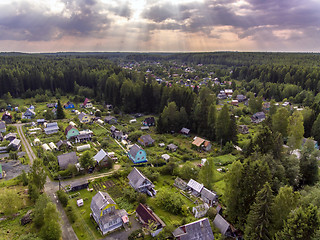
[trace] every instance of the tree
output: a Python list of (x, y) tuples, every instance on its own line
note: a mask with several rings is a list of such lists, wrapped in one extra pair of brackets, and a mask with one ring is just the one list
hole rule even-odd
[(287, 220), (284, 224), (283, 230), (279, 231), (275, 236), (275, 240), (289, 240), (287, 239), (296, 240), (311, 240), (314, 235), (319, 228), (320, 221), (318, 216), (317, 207), (311, 205), (305, 208), (300, 207), (291, 212)]
[(85, 169), (89, 169), (92, 165), (93, 167), (95, 162), (92, 158), (91, 153), (89, 151), (85, 151), (81, 156), (79, 160), (81, 167)]
[(229, 127), (230, 119), (227, 105), (224, 105), (221, 110), (218, 116), (216, 124), (216, 139), (219, 143), (224, 144), (226, 143), (229, 137), (228, 135), (229, 131)]
[(254, 202), (252, 206), (248, 216), (245, 232), (245, 239), (252, 240), (262, 240), (271, 239), (269, 234), (271, 219), (271, 207), (273, 199), (272, 191), (269, 183), (267, 181), (263, 187), (257, 194), (255, 204)]
[(172, 194), (172, 192), (164, 190), (165, 189), (160, 189), (156, 196), (156, 204), (167, 211), (172, 213), (175, 214), (180, 214), (182, 209), (183, 203), (183, 199), (182, 201), (181, 195), (177, 194)]
[(316, 183), (316, 182), (319, 178), (319, 173), (318, 175), (319, 170), (318, 165), (319, 150), (316, 149), (313, 140), (309, 139), (308, 138), (304, 145), (301, 152), (300, 165), (300, 171), (301, 177), (300, 182), (302, 185), (309, 184), (307, 185), (312, 185)]
[(65, 118), (65, 114), (60, 102), (60, 100), (58, 100), (57, 110), (56, 114), (57, 112), (57, 119), (64, 119)]
[(288, 134), (288, 145), (293, 149), (299, 149), (301, 146), (304, 133), (303, 118), (301, 112), (297, 111), (295, 111), (292, 116), (289, 117)]
[(270, 106), (269, 113), (270, 116), (274, 116), (272, 115), (275, 114), (277, 110), (277, 108), (275, 104), (276, 104), (276, 102), (273, 98), (270, 102)]
[(44, 210), (44, 224), (41, 229), (40, 235), (41, 235), (43, 239), (52, 240), (58, 240), (61, 238), (61, 234), (62, 232), (60, 227), (59, 220), (60, 219), (59, 214), (57, 211), (55, 203), (49, 202)]
[(5, 215), (10, 216), (17, 212), (21, 206), (22, 203), (20, 198), (16, 191), (13, 189), (4, 188), (0, 193), (0, 203), (1, 201), (0, 207), (0, 211), (4, 213)]
[(44, 188), (44, 186), (46, 182), (46, 176), (47, 176), (40, 160), (36, 159), (33, 164), (31, 170), (28, 175), (29, 180), (29, 184), (34, 184), (39, 191), (41, 192)]
[(319, 142), (320, 142), (320, 114), (319, 114), (313, 124), (311, 132), (312, 138), (313, 136), (315, 140)]
[(199, 179), (204, 185), (206, 187), (210, 189), (212, 189), (214, 180), (214, 164), (213, 159), (210, 158), (209, 160), (208, 158), (204, 165), (201, 169), (199, 173)]
[(300, 162), (296, 155), (292, 154), (292, 155), (285, 157), (281, 159), (283, 167), (284, 167), (285, 171), (286, 180), (289, 185), (295, 187), (295, 189), (298, 185), (300, 181)]
[(217, 113), (216, 106), (215, 104), (211, 104), (209, 107), (208, 114), (208, 131), (207, 135), (209, 139), (214, 140), (215, 140), (216, 136), (216, 129), (215, 131), (217, 117)]
[(27, 186), (28, 184), (28, 180), (29, 182), (28, 177), (25, 171), (23, 170), (22, 169), (21, 179), (23, 183), (23, 186)]
[(66, 207), (68, 204), (69, 197), (68, 194), (61, 190), (59, 190), (58, 192), (57, 190), (57, 195), (63, 207)]
[(274, 115), (272, 115), (272, 129), (282, 134), (283, 137), (287, 137), (287, 133), (288, 123), (289, 113), (287, 109), (282, 107), (280, 109), (279, 107)]
[(300, 195), (298, 192), (294, 192), (292, 188), (293, 187), (285, 186), (280, 188), (278, 193), (274, 200), (274, 201), (271, 207), (272, 215), (272, 237), (277, 232), (282, 229), (284, 223), (288, 218), (290, 212), (296, 208), (299, 202)]
[(44, 222), (44, 211), (47, 205), (50, 201), (50, 200), (47, 195), (43, 194), (37, 199), (33, 213), (33, 221), (35, 225), (35, 227), (39, 229), (43, 226)]
[(199, 169), (192, 163), (188, 161), (179, 169), (179, 174), (181, 178), (186, 179), (196, 179), (198, 175), (199, 171)]

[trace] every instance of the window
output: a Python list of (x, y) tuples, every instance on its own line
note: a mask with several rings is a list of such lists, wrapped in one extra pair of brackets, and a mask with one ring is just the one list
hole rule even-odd
[(141, 158), (144, 159), (144, 157)]

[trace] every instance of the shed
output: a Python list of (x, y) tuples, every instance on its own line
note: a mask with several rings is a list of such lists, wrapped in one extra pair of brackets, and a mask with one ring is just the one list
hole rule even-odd
[(177, 147), (176, 145), (171, 143), (171, 145), (170, 143), (167, 147), (167, 149), (173, 152), (174, 152), (178, 149), (178, 145)]
[(75, 152), (69, 152), (71, 153), (66, 153), (58, 156), (57, 159), (58, 157), (58, 163), (60, 167), (61, 170), (65, 170), (70, 165), (74, 165), (78, 162), (78, 158)]
[(159, 143), (159, 147), (164, 147), (165, 145), (165, 143)]
[(84, 180), (80, 179), (76, 181), (71, 183), (70, 186), (70, 191), (77, 191), (82, 189), (86, 189), (87, 188), (89, 184), (88, 180), (84, 179), (82, 179)]
[(190, 179), (187, 185), (187, 187), (191, 189), (193, 192), (194, 193), (197, 195), (199, 195), (204, 185), (199, 183), (196, 181), (192, 179)]
[(77, 149), (78, 152), (88, 150), (90, 149), (90, 144), (85, 144), (87, 145), (78, 146)]
[(166, 161), (167, 161), (171, 158), (170, 157), (168, 154), (164, 154), (160, 156), (162, 157), (161, 158), (165, 160)]
[(102, 161), (106, 160), (108, 158), (108, 154), (102, 149), (92, 158), (98, 163), (100, 163)]
[(58, 149), (56, 145), (52, 142), (51, 143), (50, 141), (49, 146), (52, 150), (56, 150), (57, 152)]
[(135, 119), (132, 119), (128, 122), (130, 123), (134, 123), (138, 120)]
[(182, 128), (180, 132), (182, 133), (180, 134), (189, 135), (190, 131), (190, 129), (186, 128)]
[(34, 146), (37, 146), (41, 144), (40, 140), (37, 138), (35, 138), (33, 142)]
[(222, 235), (229, 237), (235, 237), (235, 233), (234, 235), (235, 230), (222, 216), (218, 213), (215, 218), (213, 222), (213, 223), (220, 231)]

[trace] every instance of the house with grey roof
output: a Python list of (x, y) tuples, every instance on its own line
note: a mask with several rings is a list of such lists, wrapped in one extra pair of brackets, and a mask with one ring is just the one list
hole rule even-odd
[(8, 124), (12, 123), (12, 116), (7, 110), (2, 116), (1, 120), (5, 121), (6, 124)]
[(204, 185), (199, 183), (196, 181), (192, 179), (191, 178), (187, 184), (187, 188), (191, 190), (192, 194), (196, 196), (199, 196)]
[(218, 213), (215, 218), (213, 222), (213, 223), (219, 230), (221, 234), (227, 237), (236, 237), (235, 230), (232, 225), (231, 225)]
[(148, 161), (146, 155), (146, 153), (139, 145), (135, 144), (130, 149), (127, 154), (129, 158), (134, 164), (143, 163)]
[(265, 120), (266, 118), (265, 113), (263, 112), (258, 112), (254, 114), (253, 115), (251, 118), (251, 122), (254, 123), (259, 123)]
[(35, 114), (34, 110), (33, 110), (29, 108), (24, 112), (23, 116), (22, 114), (22, 119), (29, 119), (33, 118), (36, 114)]
[(154, 190), (154, 186), (152, 182), (141, 173), (138, 169), (134, 167), (127, 177), (129, 180), (129, 184), (138, 192), (140, 192), (148, 194), (149, 196), (153, 196), (156, 195), (156, 191)]
[(91, 200), (90, 208), (92, 212), (91, 215), (94, 219), (98, 225), (103, 235), (111, 231), (113, 231), (119, 228), (125, 224), (129, 223), (128, 213), (123, 209), (119, 209), (117, 205), (107, 192), (103, 192), (99, 191)]
[(208, 218), (206, 218), (184, 225), (183, 225), (174, 230), (172, 233), (175, 238), (175, 239), (182, 240), (214, 240), (214, 237)]
[(72, 148), (72, 145), (69, 141), (65, 140), (64, 141), (60, 140), (56, 145), (59, 150), (61, 150), (63, 147), (64, 146), (69, 149)]
[(146, 146), (152, 145), (155, 141), (155, 139), (154, 141), (150, 135), (142, 135), (138, 140), (138, 141), (141, 145)]
[(181, 134), (185, 135), (189, 135), (190, 131), (190, 129), (183, 127), (180, 132)]
[(6, 123), (4, 121), (0, 121), (0, 133), (2, 133), (6, 132)]
[(66, 153), (58, 156), (58, 162), (60, 169), (61, 170), (65, 170), (70, 165), (74, 165), (78, 162), (78, 158), (76, 154), (76, 152), (69, 152), (71, 153)]
[(9, 143), (8, 148), (8, 149), (12, 149), (16, 151), (20, 149), (21, 145), (21, 140), (20, 140), (16, 138), (14, 140)]
[(107, 160), (109, 158), (110, 158), (107, 152), (106, 152), (102, 149), (92, 158), (99, 164), (100, 164)]
[(4, 136), (4, 140), (12, 142), (10, 141), (12, 141), (17, 138), (17, 134), (15, 133), (8, 133), (8, 134)]
[(105, 123), (112, 124), (117, 124), (117, 118), (113, 116), (106, 116), (104, 120)]
[(51, 134), (58, 133), (59, 129), (57, 122), (52, 122), (54, 123), (48, 123), (46, 126), (46, 128), (44, 128), (45, 134), (49, 135)]
[(200, 193), (201, 199), (210, 206), (212, 206), (218, 201), (218, 197), (217, 194), (204, 187), (203, 187)]
[(172, 143), (168, 145), (167, 144), (167, 149), (172, 152), (175, 152), (178, 148), (179, 147)]

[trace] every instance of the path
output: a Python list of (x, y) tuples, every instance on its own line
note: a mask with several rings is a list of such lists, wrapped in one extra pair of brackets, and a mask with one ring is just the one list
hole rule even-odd
[[(46, 193), (56, 205), (57, 209), (60, 213), (61, 217), (60, 226), (61, 224), (62, 234), (62, 238), (66, 240), (78, 240), (78, 239), (66, 215), (64, 210), (61, 205), (56, 196), (55, 193), (58, 189), (58, 183), (51, 181), (48, 176), (47, 179), (45, 186), (45, 191)], [(23, 145), (24, 145), (27, 154), (30, 160), (30, 165), (32, 165), (34, 160), (36, 159), (36, 155), (34, 153), (28, 140), (27, 140), (22, 128), (23, 124), (17, 124), (13, 125), (16, 126)]]

